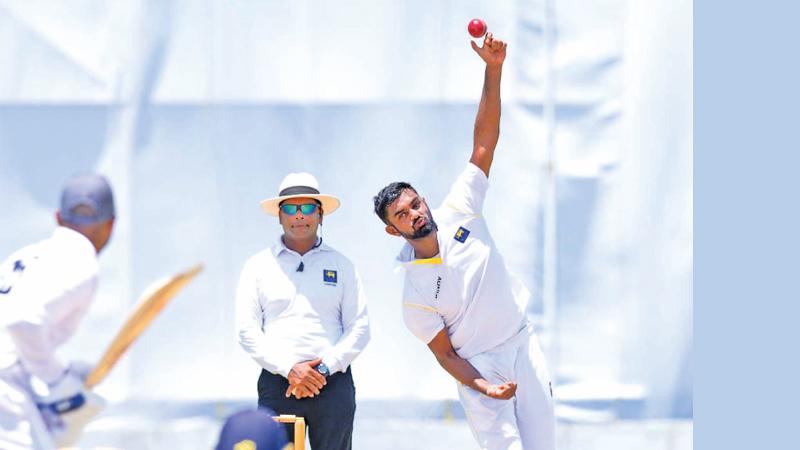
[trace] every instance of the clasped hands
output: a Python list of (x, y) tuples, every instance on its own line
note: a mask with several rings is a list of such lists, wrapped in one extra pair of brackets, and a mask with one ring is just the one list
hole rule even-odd
[(319, 394), (321, 389), (326, 385), (326, 378), (315, 369), (322, 361), (321, 357), (316, 359), (297, 363), (293, 366), (288, 375), (289, 386), (284, 396), (289, 397), (293, 395), (296, 399), (300, 399), (308, 397), (313, 397)]

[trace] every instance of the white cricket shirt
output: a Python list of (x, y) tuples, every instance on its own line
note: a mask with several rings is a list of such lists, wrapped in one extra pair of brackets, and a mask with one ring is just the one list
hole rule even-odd
[(437, 235), (440, 252), (435, 258), (415, 259), (413, 247), (407, 242), (396, 259), (406, 270), (402, 301), (404, 322), (412, 333), (427, 344), (445, 327), (454, 349), (462, 358), (466, 359), (500, 345), (518, 333), (527, 323), (526, 310), (530, 295), (521, 283), (510, 275), (481, 215), (489, 180), (481, 169), (470, 163), (453, 184), (442, 205), (431, 213), (438, 227)]
[(55, 355), (55, 349), (72, 336), (93, 300), (97, 284), (98, 267), (96, 250), (90, 241), (80, 233), (65, 227), (58, 227), (49, 238), (23, 248), (10, 256), (0, 267), (0, 372), (20, 362), (27, 371), (46, 382), (54, 381), (65, 370), (65, 366)]
[[(258, 364), (269, 372), (287, 377), (294, 364), (320, 357), (332, 373), (343, 372), (366, 346), (370, 338), (366, 301), (359, 276), (354, 266), (345, 256), (323, 243), (302, 256), (286, 247), (280, 238), (277, 243), (251, 257), (244, 265), (236, 294), (236, 323), (239, 342), (244, 349)], [(297, 271), (302, 261), (304, 270)]]

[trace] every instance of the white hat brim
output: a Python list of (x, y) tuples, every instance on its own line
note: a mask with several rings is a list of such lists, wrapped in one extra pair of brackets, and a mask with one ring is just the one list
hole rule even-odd
[(279, 216), (279, 207), (280, 203), (286, 200), (294, 198), (312, 198), (317, 200), (321, 203), (324, 216), (325, 215), (329, 215), (339, 208), (340, 204), (340, 200), (334, 196), (323, 194), (314, 194), (305, 193), (301, 194), (280, 196), (264, 200), (260, 202), (261, 209), (266, 213), (275, 216)]

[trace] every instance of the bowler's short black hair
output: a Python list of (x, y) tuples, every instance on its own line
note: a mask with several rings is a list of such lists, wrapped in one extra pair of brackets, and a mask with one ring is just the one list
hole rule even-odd
[(387, 217), (387, 208), (392, 203), (400, 196), (403, 190), (408, 189), (417, 192), (408, 182), (393, 182), (381, 189), (377, 195), (373, 198), (375, 214), (386, 224), (390, 224)]

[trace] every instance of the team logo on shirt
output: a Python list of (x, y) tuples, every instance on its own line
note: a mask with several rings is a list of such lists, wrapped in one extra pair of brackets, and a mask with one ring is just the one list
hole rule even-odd
[(459, 242), (464, 243), (471, 232), (463, 227), (459, 227), (457, 231), (454, 236), (454, 239)]
[(333, 270), (332, 270), (327, 269), (323, 270), (323, 282), (326, 284), (335, 285), (337, 282), (337, 271)]

